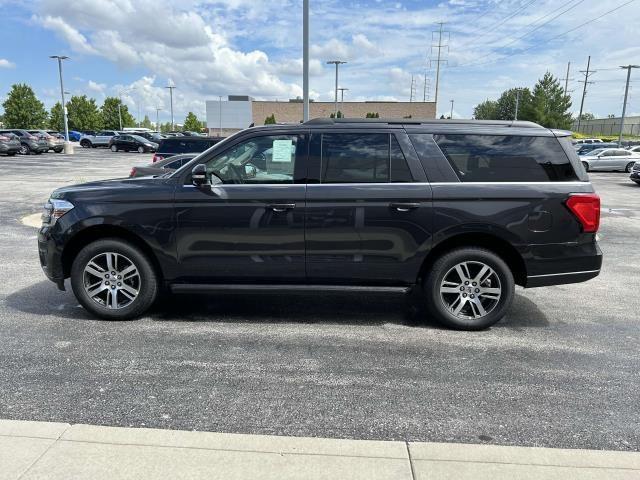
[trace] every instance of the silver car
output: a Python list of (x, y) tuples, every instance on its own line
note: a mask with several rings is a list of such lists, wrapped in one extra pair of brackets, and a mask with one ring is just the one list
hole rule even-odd
[(586, 171), (619, 171), (630, 172), (635, 162), (640, 162), (640, 153), (634, 152), (620, 148), (604, 148), (594, 150), (583, 156), (579, 157)]

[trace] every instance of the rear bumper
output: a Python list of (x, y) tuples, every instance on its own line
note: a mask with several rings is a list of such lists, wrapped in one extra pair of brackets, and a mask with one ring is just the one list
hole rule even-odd
[(640, 183), (640, 171), (635, 171), (631, 173), (630, 178), (633, 181), (637, 183)]
[(20, 147), (22, 147), (18, 144), (16, 145), (0, 144), (0, 153), (6, 154), (9, 153), (17, 153), (20, 151)]
[(599, 275), (603, 259), (602, 252), (597, 243), (594, 241), (589, 243), (579, 244), (542, 245), (532, 247), (525, 261), (527, 273), (525, 288), (584, 282)]

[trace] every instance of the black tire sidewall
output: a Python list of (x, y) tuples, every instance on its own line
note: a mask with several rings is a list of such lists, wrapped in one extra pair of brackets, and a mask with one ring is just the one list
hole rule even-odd
[(582, 164), (586, 172), (589, 172), (589, 166), (586, 162), (582, 162)]
[[(515, 284), (512, 272), (506, 263), (497, 255), (489, 250), (471, 247), (453, 250), (444, 254), (434, 262), (422, 285), (426, 299), (428, 312), (440, 323), (451, 328), (466, 330), (479, 330), (487, 328), (500, 320), (510, 307), (514, 297)], [(466, 320), (453, 316), (445, 307), (440, 296), (440, 286), (443, 278), (448, 271), (457, 264), (466, 261), (479, 261), (491, 267), (499, 277), (502, 289), (501, 298), (498, 305), (486, 316), (476, 320)]]
[[(154, 302), (157, 295), (159, 282), (153, 266), (147, 257), (140, 249), (128, 242), (116, 238), (99, 240), (88, 245), (81, 250), (73, 261), (71, 272), (71, 286), (76, 297), (83, 307), (94, 315), (107, 320), (126, 320), (141, 316)], [(118, 253), (126, 256), (137, 266), (141, 279), (141, 288), (138, 296), (131, 304), (124, 308), (116, 310), (107, 309), (94, 301), (86, 294), (83, 284), (83, 277), (84, 267), (93, 257), (108, 251)]]

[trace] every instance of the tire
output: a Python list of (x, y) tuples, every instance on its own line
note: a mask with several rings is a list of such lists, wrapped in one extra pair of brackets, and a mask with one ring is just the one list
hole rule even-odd
[(110, 148), (112, 152), (118, 152), (118, 147), (116, 145), (112, 145)]
[(19, 152), (22, 155), (30, 155), (31, 153), (31, 148), (26, 144), (21, 144), (21, 146)]
[(62, 153), (63, 151), (63, 149), (56, 149), (55, 152), (57, 154)]
[(80, 146), (84, 148), (90, 148), (92, 147), (92, 143), (88, 140), (85, 139), (85, 140), (80, 141)]
[[(149, 259), (139, 248), (128, 242), (113, 237), (93, 242), (83, 248), (74, 259), (71, 270), (71, 285), (76, 298), (84, 308), (97, 317), (108, 320), (128, 320), (139, 316), (149, 309), (156, 299), (159, 288), (159, 282), (158, 277)], [(117, 277), (113, 279), (105, 258), (111, 254), (111, 265)], [(91, 296), (85, 287), (85, 283), (94, 288), (95, 295)], [(137, 270), (135, 274), (130, 271), (126, 272), (132, 264)], [(114, 289), (113, 280), (119, 285), (125, 285)], [(84, 271), (92, 263), (91, 272)], [(115, 293), (115, 308), (111, 307)], [(113, 261), (115, 254), (118, 260)], [(131, 292), (138, 292), (134, 296)]]
[(137, 148), (137, 152), (140, 153), (145, 153), (145, 151), (144, 147), (141, 146)]
[(626, 165), (625, 170), (626, 173), (630, 173), (631, 172), (633, 167), (636, 162), (631, 162)]
[(589, 164), (586, 162), (582, 162), (582, 164), (586, 172), (589, 172)]
[(15, 156), (16, 154), (16, 152), (10, 152), (6, 154), (9, 156)]
[[(504, 260), (490, 250), (476, 247), (466, 247), (453, 250), (440, 256), (431, 267), (423, 283), (423, 291), (426, 298), (427, 311), (436, 321), (448, 327), (460, 330), (481, 330), (489, 327), (502, 319), (511, 305), (514, 297), (515, 284), (512, 272)], [(467, 268), (465, 279), (458, 273), (458, 269), (463, 263)], [(485, 267), (489, 268), (482, 276), (483, 281), (477, 285), (473, 285)], [(451, 290), (448, 292), (441, 292), (441, 288)], [(459, 293), (461, 288), (465, 288), (464, 293)], [(458, 314), (453, 313), (458, 308)]]

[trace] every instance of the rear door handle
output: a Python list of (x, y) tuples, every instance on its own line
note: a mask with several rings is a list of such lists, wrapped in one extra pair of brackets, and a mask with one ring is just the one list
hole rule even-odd
[(411, 203), (397, 202), (393, 202), (395, 203), (390, 203), (390, 207), (400, 212), (407, 212), (409, 211), (420, 207), (420, 203)]
[(279, 213), (285, 212), (288, 210), (294, 209), (296, 205), (294, 204), (296, 203), (285, 203), (281, 204), (270, 204), (266, 207), (269, 208), (273, 211)]

